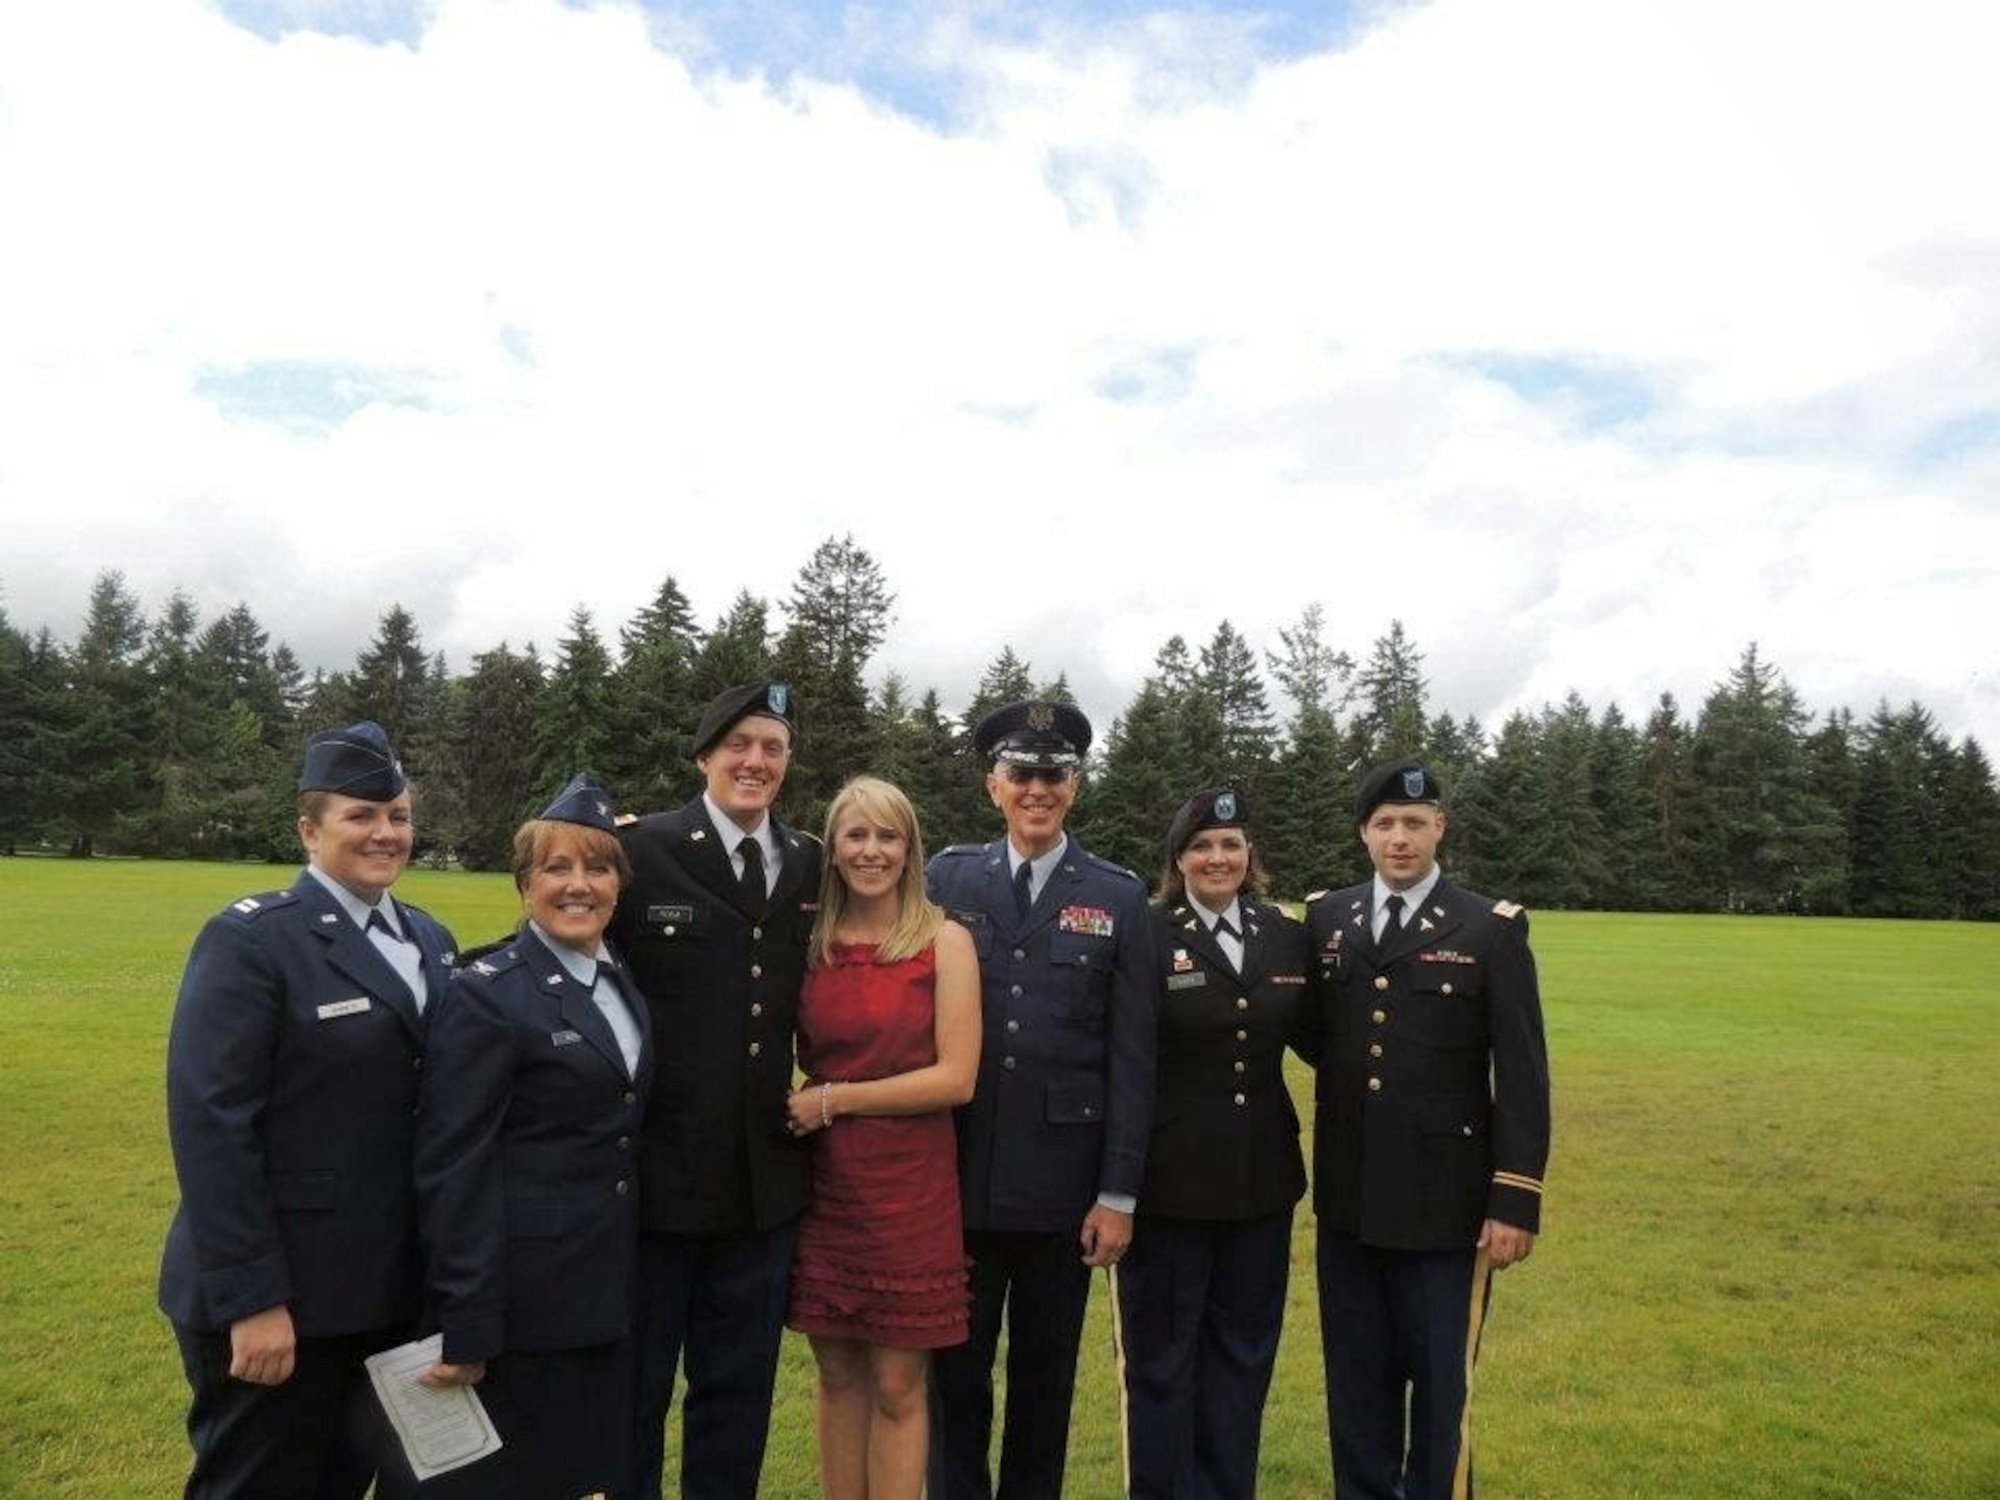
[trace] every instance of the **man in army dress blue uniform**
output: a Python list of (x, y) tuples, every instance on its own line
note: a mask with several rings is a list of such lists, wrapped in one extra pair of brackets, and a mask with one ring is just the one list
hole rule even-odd
[(929, 1493), (935, 1500), (986, 1500), (995, 1493), (988, 1461), (993, 1411), (992, 1371), (1004, 1315), (1008, 1332), (1007, 1394), (998, 1493), (1005, 1500), (1055, 1500), (1061, 1493), (1076, 1362), (1092, 1267), (1114, 1264), (1129, 1242), (1150, 1131), (1159, 976), (1144, 886), (1136, 875), (1087, 853), (1064, 829), (1091, 734), (1089, 721), (1074, 705), (1035, 701), (997, 708), (974, 728), (974, 747), (992, 766), (985, 785), (1006, 822), (1006, 837), (985, 846), (955, 846), (936, 855), (927, 870), (931, 895), (973, 935), (981, 966), (984, 1040), (975, 1098), (959, 1112), (960, 1174), (974, 1300), (969, 1343), (934, 1358), (935, 1411)]
[(1446, 824), (1438, 782), (1427, 768), (1407, 759), (1379, 767), (1362, 779), (1355, 820), (1376, 872), (1370, 883), (1307, 898), (1313, 984), (1305, 1053), (1318, 1067), (1314, 1184), (1323, 1351), (1337, 1500), (1461, 1500), (1472, 1493), (1469, 1430), (1470, 1383), (1493, 1271), (1526, 1258), (1536, 1238), (1550, 1131), (1549, 1079), (1537, 977), (1522, 909), (1453, 886), (1435, 862)]
[(793, 1068), (793, 1030), (821, 873), (819, 841), (780, 824), (771, 811), (791, 761), (796, 703), (785, 683), (757, 682), (730, 689), (710, 703), (695, 731), (694, 750), (706, 790), (677, 810), (641, 817), (621, 829), (633, 871), (609, 933), (650, 1006), (656, 1081), (639, 1144), (642, 1222), (637, 1447), (641, 1500), (662, 1495), (663, 1425), (678, 1366), (686, 1364), (680, 1494), (693, 1500), (748, 1500), (756, 1494), (766, 1444), (796, 1225), (810, 1193), (807, 1157), (784, 1128)]

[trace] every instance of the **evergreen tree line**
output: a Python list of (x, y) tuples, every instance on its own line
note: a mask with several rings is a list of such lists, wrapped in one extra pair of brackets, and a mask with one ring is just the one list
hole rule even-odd
[[(989, 708), (1025, 696), (1072, 697), (1064, 676), (1041, 677), (1009, 647), (987, 665), (960, 713), (890, 669), (871, 691), (866, 676), (891, 622), (895, 598), (873, 557), (846, 535), (821, 542), (777, 605), (744, 591), (705, 629), (674, 577), (611, 639), (580, 605), (550, 655), (502, 640), (456, 674), (425, 648), (413, 616), (392, 604), (350, 670), (308, 673), (243, 603), (207, 623), (179, 592), (151, 620), (116, 570), (95, 579), (80, 637), (68, 644), (0, 625), (0, 849), (295, 861), (294, 775), (307, 732), (367, 717), (386, 726), (418, 790), (419, 857), (474, 869), (505, 868), (512, 830), (577, 769), (600, 774), (630, 811), (673, 807), (700, 789), (690, 737), (703, 705), (729, 685), (771, 676), (792, 683), (802, 707), (800, 740), (781, 806), (787, 821), (814, 831), (840, 782), (864, 768), (903, 784), (923, 812), (930, 847), (990, 839), (998, 829), (968, 731)], [(1921, 704), (1813, 715), (1753, 642), (1691, 716), (1667, 693), (1639, 720), (1614, 705), (1595, 715), (1578, 694), (1492, 727), (1429, 707), (1423, 655), (1398, 621), (1359, 658), (1331, 640), (1316, 603), (1262, 657), (1227, 620), (1199, 647), (1176, 635), (1163, 644), (1138, 692), (1100, 736), (1071, 823), (1096, 851), (1154, 877), (1168, 818), (1192, 790), (1230, 782), (1251, 796), (1260, 853), (1282, 895), (1353, 882), (1367, 873), (1350, 817), (1358, 771), (1403, 754), (1436, 767), (1450, 797), (1446, 861), (1464, 884), (1546, 908), (1783, 912), (1992, 919), (2000, 916), (2000, 787), (1976, 740), (1951, 741)], [(1293, 707), (1282, 721), (1269, 702), (1272, 681)]]

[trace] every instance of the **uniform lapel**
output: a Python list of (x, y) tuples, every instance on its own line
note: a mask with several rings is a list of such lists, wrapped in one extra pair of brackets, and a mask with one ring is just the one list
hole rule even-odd
[(745, 899), (731, 860), (731, 850), (724, 845), (702, 799), (698, 797), (683, 809), (675, 844), (682, 862), (700, 884), (748, 917), (760, 916)]
[(1385, 963), (1400, 959), (1418, 951), (1434, 947), (1442, 935), (1459, 924), (1461, 919), (1453, 912), (1454, 904), (1447, 899), (1447, 884), (1441, 877), (1420, 907), (1407, 907), (1402, 931), (1387, 943), (1381, 958)]
[(301, 902), (311, 914), (310, 930), (327, 944), (328, 963), (378, 1001), (392, 1010), (412, 1033), (420, 1033), (422, 1024), (410, 988), (359, 927), (354, 923), (317, 877), (303, 870), (292, 888), (299, 893)]
[(428, 1004), (443, 995), (456, 961), (456, 954), (445, 950), (438, 938), (438, 931), (432, 923), (413, 921), (407, 907), (397, 902), (397, 912), (404, 934), (418, 945), (422, 971), (427, 988), (425, 1015), (429, 1015)]
[(592, 986), (576, 981), (549, 947), (532, 933), (524, 933), (518, 941), (524, 960), (534, 975), (537, 991), (554, 997), (563, 1022), (577, 1033), (623, 1077), (628, 1076), (623, 1057), (607, 1019), (592, 998)]
[(1239, 896), (1238, 909), (1242, 925), (1241, 941), (1244, 954), (1239, 976), (1247, 988), (1262, 976), (1265, 958), (1270, 948), (1270, 941), (1263, 931), (1266, 924), (1278, 919), (1270, 910)]
[[(631, 1076), (636, 1084), (650, 1077), (653, 1057), (653, 1040), (650, 1009), (624, 961), (607, 943), (606, 952), (612, 964), (619, 989), (640, 1033), (640, 1051), (638, 1068)], [(619, 1059), (622, 1066), (622, 1052)]]
[(774, 838), (781, 853), (781, 860), (770, 890), (768, 906), (769, 910), (777, 910), (782, 902), (794, 899), (802, 883), (807, 857), (800, 836), (777, 821), (774, 816), (771, 827)]

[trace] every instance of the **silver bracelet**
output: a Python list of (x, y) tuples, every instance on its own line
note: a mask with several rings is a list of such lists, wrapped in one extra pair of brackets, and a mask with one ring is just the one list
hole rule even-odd
[(821, 1084), (821, 1124), (823, 1129), (831, 1127), (832, 1119), (829, 1108), (829, 1097), (832, 1084), (828, 1081)]

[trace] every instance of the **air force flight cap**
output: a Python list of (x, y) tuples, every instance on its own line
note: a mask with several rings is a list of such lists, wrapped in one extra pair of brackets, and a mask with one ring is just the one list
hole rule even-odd
[(609, 792), (598, 780), (587, 774), (577, 774), (564, 786), (550, 805), (539, 814), (541, 820), (567, 822), (615, 834), (614, 800)]
[(1046, 769), (1079, 767), (1092, 740), (1092, 728), (1085, 714), (1072, 703), (1026, 699), (1000, 707), (986, 714), (973, 729), (973, 744), (981, 759)]
[(1366, 823), (1376, 808), (1385, 803), (1441, 803), (1443, 796), (1441, 786), (1431, 771), (1413, 759), (1402, 759), (1378, 767), (1368, 773), (1361, 782), (1355, 803), (1355, 820), (1357, 825)]
[(1198, 832), (1219, 827), (1246, 827), (1249, 819), (1249, 804), (1246, 796), (1235, 788), (1225, 787), (1198, 792), (1176, 814), (1170, 825), (1167, 837), (1167, 852), (1170, 860), (1176, 859)]
[(698, 758), (707, 754), (740, 720), (755, 715), (767, 716), (782, 721), (796, 737), (797, 727), (794, 717), (797, 699), (787, 683), (775, 682), (756, 682), (733, 687), (716, 697), (704, 711), (694, 737), (694, 755)]
[(309, 739), (298, 783), (299, 792), (326, 791), (368, 801), (387, 802), (402, 794), (408, 781), (383, 729), (376, 723), (364, 720), (343, 728), (318, 732)]

